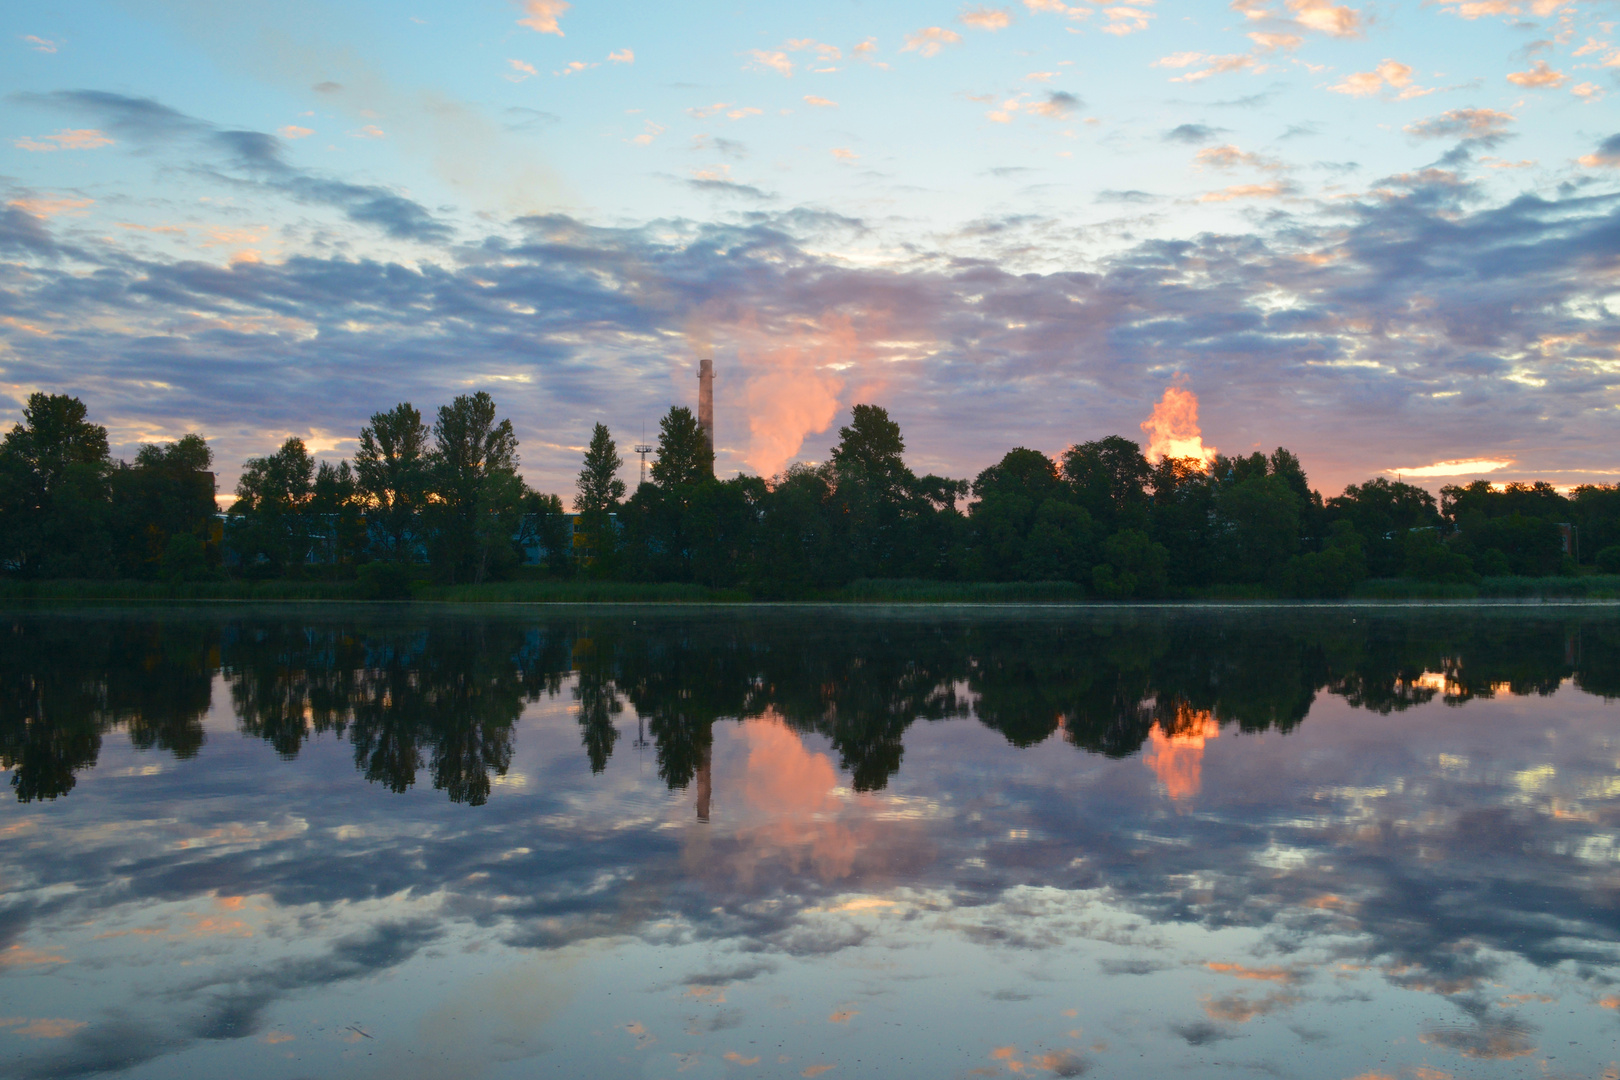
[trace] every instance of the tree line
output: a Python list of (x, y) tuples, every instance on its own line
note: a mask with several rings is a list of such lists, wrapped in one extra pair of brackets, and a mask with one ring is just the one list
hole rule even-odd
[(1368, 577), (1467, 583), (1488, 577), (1620, 572), (1620, 485), (1584, 485), (1565, 496), (1546, 483), (1446, 486), (1438, 499), (1421, 487), (1378, 476), (1324, 499), (1291, 451), (1149, 462), (1138, 443), (1118, 435), (1075, 444), (1055, 457), (1020, 446), (970, 481), (915, 473), (906, 463), (902, 430), (880, 406), (857, 404), (824, 463), (792, 465), (780, 476), (715, 478), (713, 449), (689, 408), (673, 407), (662, 419), (650, 475), (631, 492), (622, 476), (625, 463), (607, 426), (595, 425), (568, 514), (560, 497), (535, 491), (519, 476), (518, 440), (489, 395), (479, 391), (438, 409), (431, 426), (409, 402), (372, 415), (352, 461), (317, 462), (299, 438), (243, 465), (234, 503), (220, 522), (214, 502), (211, 449), (200, 435), (140, 447), (133, 463), (110, 459), (107, 435), (75, 397), (35, 394), (0, 447), (0, 571), (20, 577), (153, 578), (360, 576), (400, 595), (413, 575), (459, 585), (533, 574), (740, 588), (765, 599), (805, 596), (863, 579), (1070, 583), (1100, 599), (1133, 599), (1263, 591), (1301, 597), (1341, 597)]

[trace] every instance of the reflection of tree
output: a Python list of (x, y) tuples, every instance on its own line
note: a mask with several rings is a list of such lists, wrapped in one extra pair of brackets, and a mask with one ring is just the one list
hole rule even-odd
[(475, 618), (451, 618), (416, 627), (348, 625), (311, 628), (298, 624), (247, 627), (230, 639), (225, 661), (242, 731), (269, 740), (283, 756), (294, 756), (309, 736), (327, 731), (350, 738), (357, 767), (368, 779), (399, 793), (411, 787), (425, 762), (435, 786), (454, 801), (480, 805), (489, 799), (493, 775), (505, 775), (513, 753), (513, 730), (526, 702), (557, 691), (566, 666), (567, 648), (536, 629)]
[(481, 804), (512, 758), (513, 729), (525, 702), (554, 694), (572, 676), (581, 743), (593, 772), (604, 771), (619, 741), (617, 721), (628, 703), (647, 722), (662, 779), (674, 788), (691, 784), (711, 751), (713, 723), (774, 712), (796, 730), (829, 739), (856, 790), (881, 790), (902, 765), (905, 735), (915, 720), (974, 716), (1018, 747), (1032, 747), (1057, 733), (1078, 748), (1115, 757), (1139, 753), (1155, 724), (1172, 733), (1181, 716), (1196, 714), (1245, 731), (1291, 730), (1325, 689), (1359, 708), (1388, 713), (1440, 697), (1451, 704), (1499, 694), (1548, 694), (1571, 676), (1586, 691), (1620, 697), (1620, 629), (1578, 612), (1528, 620), (1523, 614), (1312, 611), (1203, 614), (1137, 610), (1093, 613), (1081, 618), (1051, 614), (902, 617), (870, 614), (672, 613), (655, 617), (575, 616), (530, 624), (475, 615), (383, 622), (366, 619), (235, 619), (221, 628), (209, 618), (16, 618), (0, 658), (0, 756), (21, 799), (48, 798), (70, 791), (77, 771), (95, 764), (104, 732), (123, 724), (135, 746), (190, 757), (200, 750), (213, 670), (224, 670), (242, 732), (263, 739), (289, 759), (320, 732), (348, 738), (362, 775), (394, 792), (407, 791), (423, 768), (452, 799)]
[(124, 724), (136, 749), (162, 748), (181, 758), (193, 757), (205, 742), (201, 720), (210, 705), (210, 679), (217, 651), (217, 632), (208, 624), (175, 619), (152, 621), (50, 618), (12, 620), (4, 647), (0, 649), (0, 764), (12, 771), (11, 784), (22, 802), (65, 795), (75, 786), (75, 773), (96, 763), (105, 731)]

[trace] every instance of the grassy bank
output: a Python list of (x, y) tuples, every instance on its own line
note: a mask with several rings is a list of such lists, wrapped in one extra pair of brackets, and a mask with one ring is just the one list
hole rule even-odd
[[(122, 601), (127, 602), (224, 601), (363, 601), (371, 598), (362, 582), (289, 580), (170, 583), (142, 581), (0, 581), (0, 602)], [(453, 586), (413, 582), (411, 600), (430, 603), (747, 603), (757, 599), (744, 589), (713, 589), (695, 584), (533, 579)], [(1022, 604), (1099, 602), (1073, 582), (949, 582), (922, 580), (863, 580), (789, 599), (854, 604)], [(1351, 600), (1392, 601), (1433, 599), (1620, 600), (1620, 575), (1588, 575), (1577, 577), (1508, 577), (1483, 579), (1477, 584), (1434, 583), (1400, 579), (1374, 579), (1363, 582), (1351, 593)], [(1236, 603), (1288, 599), (1260, 585), (1208, 587), (1182, 599)]]
[(1362, 582), (1352, 593), (1353, 599), (1515, 599), (1536, 600), (1580, 599), (1605, 600), (1620, 599), (1620, 575), (1585, 575), (1574, 577), (1484, 577), (1477, 584), (1425, 582), (1406, 579), (1374, 579)]

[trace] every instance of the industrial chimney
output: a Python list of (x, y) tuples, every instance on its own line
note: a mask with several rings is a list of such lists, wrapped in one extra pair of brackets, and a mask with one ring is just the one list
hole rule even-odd
[(711, 358), (702, 358), (700, 362), (699, 378), (700, 386), (698, 409), (698, 422), (705, 435), (712, 456), (714, 449), (713, 362)]

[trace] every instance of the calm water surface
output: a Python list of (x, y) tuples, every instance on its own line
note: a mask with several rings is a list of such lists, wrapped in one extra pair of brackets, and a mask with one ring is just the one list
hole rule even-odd
[(1620, 1077), (1620, 612), (1585, 609), (1278, 610), (1269, 612), (607, 611), (429, 613), (405, 608), (242, 609), (0, 614), (0, 759), (12, 792), (0, 814), (0, 1072), (7, 1077), (660, 1077), (1279, 1076), (1309, 1078)]

